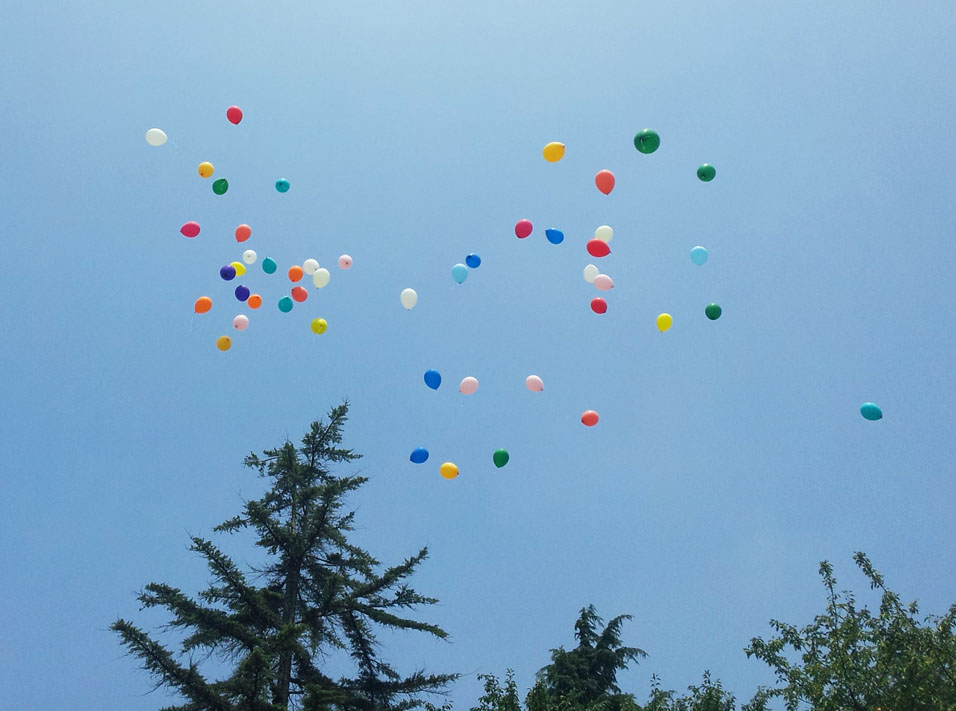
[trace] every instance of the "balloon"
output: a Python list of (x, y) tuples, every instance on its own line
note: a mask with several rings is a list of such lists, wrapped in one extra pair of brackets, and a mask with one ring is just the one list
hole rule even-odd
[(660, 147), (660, 137), (656, 132), (650, 129), (644, 129), (636, 134), (634, 140), (634, 144), (638, 151), (645, 154), (649, 154), (654, 152)]
[(459, 474), (458, 467), (454, 463), (446, 462), (440, 466), (440, 473), (442, 477), (449, 480), (456, 478)]
[(475, 269), (479, 267), (481, 263), (481, 259), (479, 255), (472, 253), (467, 256), (465, 262), (466, 266), (470, 268)]
[(230, 349), (231, 345), (231, 339), (227, 336), (220, 336), (216, 342), (217, 348), (221, 351), (226, 351)]
[(304, 271), (302, 267), (297, 265), (291, 266), (288, 271), (288, 277), (290, 281), (294, 283), (300, 281), (303, 277)]
[(526, 378), (526, 382), (525, 382), (527, 389), (533, 392), (539, 392), (543, 391), (543, 381), (539, 376), (535, 375), (530, 375)]
[(197, 236), (200, 232), (200, 225), (195, 222), (191, 221), (183, 224), (180, 230), (182, 234), (188, 238), (193, 238)]
[(304, 261), (302, 267), (304, 274), (309, 275), (314, 275), (315, 271), (319, 268), (319, 264), (317, 260), (311, 258)]
[(419, 464), (423, 463), (427, 460), (429, 455), (428, 450), (422, 447), (420, 447), (413, 450), (410, 456), (410, 461), (414, 463)]
[(671, 315), (667, 313), (663, 313), (658, 316), (656, 320), (657, 326), (660, 332), (664, 332), (668, 330), (672, 325), (673, 319)]
[(560, 244), (564, 239), (564, 234), (559, 230), (551, 228), (545, 230), (546, 237), (550, 243), (555, 244)]
[(152, 146), (160, 146), (166, 143), (168, 138), (166, 133), (162, 130), (158, 128), (152, 128), (146, 131), (145, 138), (147, 143)]
[(236, 227), (235, 234), (235, 238), (237, 242), (243, 242), (249, 239), (251, 235), (251, 229), (249, 225), (245, 224), (242, 224)]
[(583, 412), (581, 416), (581, 421), (585, 426), (592, 427), (598, 423), (599, 417), (598, 412), (591, 410)]
[(248, 306), (252, 309), (258, 309), (262, 304), (262, 299), (261, 295), (257, 294), (251, 294), (246, 302)]
[(609, 290), (613, 287), (613, 283), (612, 279), (608, 276), (604, 274), (598, 274), (594, 279), (593, 283), (598, 290), (604, 291)]
[(866, 420), (875, 421), (881, 419), (883, 415), (881, 409), (875, 403), (869, 402), (865, 402), (860, 409), (861, 414)]
[(526, 219), (520, 219), (515, 226), (515, 234), (519, 239), (523, 239), (529, 236), (532, 232), (533, 226), (530, 220)]
[(242, 110), (237, 106), (232, 106), (227, 109), (226, 114), (228, 121), (233, 124), (238, 125), (242, 119), (243, 115)]
[(262, 266), (263, 272), (269, 274), (273, 274), (277, 269), (277, 265), (275, 261), (271, 258), (267, 257), (262, 262)]
[(400, 293), (400, 301), (403, 307), (407, 310), (411, 310), (416, 305), (418, 298), (417, 292), (413, 289), (407, 288)]
[(690, 251), (690, 256), (693, 263), (699, 265), (703, 265), (707, 261), (708, 253), (706, 249), (702, 246), (696, 246)]
[(291, 291), (291, 296), (295, 301), (300, 303), (306, 301), (308, 297), (308, 292), (304, 287), (300, 286), (295, 286)]
[(543, 156), (545, 160), (552, 163), (561, 160), (565, 152), (565, 144), (558, 142), (550, 142), (543, 147)]
[(472, 394), (478, 389), (478, 381), (476, 378), (469, 376), (462, 380), (459, 387), (460, 392), (467, 395)]
[(324, 268), (318, 268), (313, 275), (313, 283), (316, 288), (323, 288), (330, 282), (330, 272)]
[(206, 313), (212, 308), (212, 300), (206, 296), (202, 296), (197, 299), (194, 305), (194, 311), (201, 314)]
[(601, 225), (595, 231), (594, 238), (604, 242), (609, 243), (613, 237), (613, 229), (607, 225)]
[(606, 194), (610, 194), (614, 187), (615, 183), (615, 178), (612, 172), (608, 170), (600, 170), (595, 176), (595, 183), (600, 192)]
[(497, 449), (493, 454), (493, 462), (497, 468), (501, 468), (505, 466), (508, 462), (510, 458), (509, 453), (504, 449)]
[(275, 183), (275, 189), (280, 193), (285, 193), (289, 191), (290, 187), (290, 182), (286, 179), (278, 179)]
[(436, 370), (430, 369), (425, 372), (424, 377), (425, 384), (431, 389), (436, 390), (440, 387), (441, 381), (441, 375)]
[(602, 314), (606, 313), (608, 307), (606, 301), (602, 298), (593, 298), (590, 304), (592, 311), (598, 314)]
[(243, 252), (242, 259), (244, 263), (250, 265), (256, 262), (257, 257), (257, 253), (253, 250), (250, 249)]
[(586, 248), (589, 254), (592, 256), (600, 258), (608, 255), (611, 251), (607, 243), (599, 239), (593, 239), (587, 242)]
[(235, 268), (231, 265), (226, 265), (220, 268), (220, 275), (223, 280), (229, 281), (235, 278), (236, 274)]
[(595, 279), (599, 273), (599, 269), (595, 265), (589, 264), (584, 268), (583, 273), (584, 279), (589, 283), (593, 283)]
[(247, 316), (241, 314), (234, 317), (233, 324), (234, 328), (238, 330), (245, 330), (249, 324), (249, 320)]
[(464, 282), (467, 279), (468, 273), (467, 267), (463, 264), (458, 264), (454, 265), (452, 269), (452, 275), (455, 281), (460, 284)]
[(246, 302), (250, 298), (251, 294), (250, 289), (244, 285), (238, 285), (235, 290), (235, 295), (238, 301), (242, 302)]
[(314, 334), (320, 334), (324, 333), (327, 329), (327, 323), (325, 319), (319, 318), (315, 318), (311, 323), (310, 327)]
[(208, 162), (201, 162), (198, 167), (198, 173), (203, 179), (208, 178), (212, 176), (214, 172), (214, 168), (212, 164)]
[(720, 306), (715, 303), (710, 303), (705, 308), (705, 314), (709, 320), (717, 320), (721, 316), (722, 310)]
[(281, 312), (286, 313), (290, 312), (293, 307), (293, 302), (291, 298), (287, 296), (281, 297), (278, 302), (278, 307)]
[(212, 185), (213, 192), (218, 195), (222, 195), (226, 193), (228, 189), (228, 181), (224, 177), (215, 181)]
[(344, 254), (338, 258), (338, 265), (340, 269), (346, 270), (351, 269), (353, 261), (350, 255)]
[(715, 168), (711, 165), (705, 163), (698, 167), (697, 174), (698, 179), (704, 182), (712, 181), (715, 178), (716, 172)]
[(246, 270), (245, 266), (241, 262), (236, 261), (229, 263), (235, 270), (237, 276), (241, 276), (245, 274)]

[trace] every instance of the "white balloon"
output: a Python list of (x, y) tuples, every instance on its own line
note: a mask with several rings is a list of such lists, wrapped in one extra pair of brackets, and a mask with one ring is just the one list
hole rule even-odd
[(610, 226), (602, 225), (596, 229), (594, 234), (594, 238), (602, 241), (606, 243), (609, 243), (613, 237), (613, 230)]
[(328, 270), (324, 268), (318, 268), (313, 274), (313, 283), (318, 288), (324, 288), (329, 282), (330, 278), (330, 274)]
[(410, 288), (406, 288), (401, 292), (400, 299), (402, 306), (407, 310), (411, 310), (416, 305), (418, 297), (417, 292)]
[(306, 259), (303, 263), (303, 270), (306, 275), (313, 275), (319, 267), (319, 263), (315, 259)]
[(586, 282), (593, 283), (595, 278), (597, 277), (600, 272), (598, 268), (594, 264), (589, 264), (584, 268), (583, 275)]
[(598, 290), (606, 291), (613, 288), (613, 283), (612, 279), (608, 276), (604, 274), (599, 274), (594, 278), (593, 283)]
[(148, 144), (154, 146), (160, 146), (167, 142), (167, 134), (162, 130), (158, 128), (151, 128), (145, 133), (145, 138)]
[(242, 255), (242, 259), (244, 263), (250, 265), (256, 262), (257, 258), (257, 253), (253, 250), (249, 249), (244, 251)]

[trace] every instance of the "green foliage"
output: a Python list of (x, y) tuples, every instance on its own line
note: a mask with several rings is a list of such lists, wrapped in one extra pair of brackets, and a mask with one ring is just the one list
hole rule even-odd
[[(720, 681), (712, 682), (709, 671), (704, 671), (703, 682), (700, 686), (691, 685), (688, 689), (691, 694), (678, 697), (674, 691), (665, 691), (661, 689), (658, 677), (652, 675), (652, 687), (649, 701), (640, 711), (737, 711), (735, 696), (723, 689)], [(759, 692), (750, 702), (741, 707), (741, 711), (766, 711), (767, 696), (765, 692)]]

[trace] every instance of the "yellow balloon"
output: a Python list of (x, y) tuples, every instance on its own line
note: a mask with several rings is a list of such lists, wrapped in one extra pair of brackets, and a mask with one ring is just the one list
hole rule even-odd
[(440, 475), (446, 479), (455, 479), (459, 474), (458, 467), (454, 463), (446, 462), (440, 466)]
[(229, 264), (234, 268), (236, 272), (236, 276), (240, 276), (246, 273), (246, 269), (244, 265), (240, 262), (235, 261)]
[(319, 318), (315, 318), (311, 323), (311, 329), (314, 333), (319, 334), (324, 333), (327, 329), (327, 323), (325, 319)]
[(208, 162), (201, 162), (198, 167), (198, 174), (203, 178), (208, 178), (212, 176), (214, 172), (214, 168), (212, 164)]
[(551, 142), (546, 145), (543, 150), (543, 156), (546, 161), (551, 162), (557, 162), (564, 156), (565, 150), (565, 144), (558, 142)]
[(217, 339), (216, 343), (217, 347), (220, 351), (226, 351), (230, 349), (231, 345), (231, 339), (227, 336), (222, 336)]
[(673, 319), (671, 315), (667, 313), (662, 313), (656, 318), (657, 326), (660, 332), (664, 332), (668, 330), (672, 325)]

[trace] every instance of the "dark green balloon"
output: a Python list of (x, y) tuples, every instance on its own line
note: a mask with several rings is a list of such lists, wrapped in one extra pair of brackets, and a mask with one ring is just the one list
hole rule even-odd
[(655, 152), (660, 147), (660, 137), (656, 132), (650, 129), (644, 129), (636, 134), (634, 140), (634, 144), (637, 150), (642, 153), (647, 154)]
[(715, 168), (711, 165), (705, 163), (698, 167), (697, 172), (697, 177), (704, 182), (708, 182), (714, 179), (716, 174)]
[(226, 193), (228, 189), (228, 181), (224, 177), (213, 182), (212, 187), (214, 193), (218, 195), (222, 195)]
[(497, 449), (493, 454), (493, 462), (497, 468), (501, 468), (505, 466), (508, 462), (510, 458), (509, 454), (506, 450), (502, 449)]
[(705, 307), (705, 314), (709, 320), (716, 320), (720, 317), (722, 313), (722, 309), (719, 305), (715, 303), (711, 303)]

